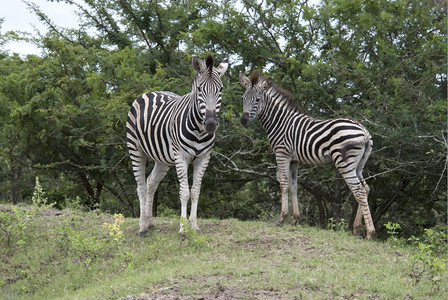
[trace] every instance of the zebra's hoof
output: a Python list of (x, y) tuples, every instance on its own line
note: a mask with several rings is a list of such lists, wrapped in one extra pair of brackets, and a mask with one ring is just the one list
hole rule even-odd
[(283, 225), (283, 223), (279, 221), (277, 221), (276, 224), (277, 227), (282, 227)]
[(150, 225), (147, 229), (143, 231), (139, 231), (139, 237), (145, 237), (149, 231), (152, 231), (150, 230), (154, 229), (154, 225)]

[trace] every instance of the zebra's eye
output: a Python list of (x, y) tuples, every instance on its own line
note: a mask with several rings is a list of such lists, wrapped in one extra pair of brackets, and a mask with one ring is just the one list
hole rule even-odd
[(197, 89), (199, 93), (202, 93), (202, 88), (198, 86)]

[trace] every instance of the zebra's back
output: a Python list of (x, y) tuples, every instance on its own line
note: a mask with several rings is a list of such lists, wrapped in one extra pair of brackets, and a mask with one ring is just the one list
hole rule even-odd
[(173, 113), (177, 102), (182, 98), (175, 93), (167, 92), (149, 92), (139, 97), (134, 101), (128, 114), (127, 123), (127, 145), (130, 151), (131, 159), (136, 156), (140, 157), (140, 151), (143, 151), (150, 159), (170, 165), (174, 164), (174, 155), (172, 147), (172, 143), (170, 134), (171, 122), (173, 118)]
[(290, 133), (286, 134), (286, 139), (289, 139), (289, 153), (293, 155), (293, 159), (309, 165), (323, 166), (335, 163), (341, 159), (345, 160), (345, 156), (347, 151), (364, 147), (367, 142), (371, 139), (370, 135), (363, 125), (353, 120), (341, 118), (337, 119), (321, 120), (315, 119), (301, 114), (301, 117), (295, 119), (290, 128)]

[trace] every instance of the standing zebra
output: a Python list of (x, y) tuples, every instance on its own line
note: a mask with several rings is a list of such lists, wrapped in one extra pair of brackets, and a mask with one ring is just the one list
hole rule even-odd
[(341, 119), (319, 120), (300, 113), (299, 109), (287, 93), (280, 88), (273, 84), (273, 79), (261, 77), (257, 71), (253, 73), (250, 80), (240, 71), (240, 84), (246, 88), (243, 98), (243, 113), (240, 122), (246, 127), (257, 115), (265, 129), (272, 148), (275, 154), (279, 172), (279, 179), (282, 197), (282, 210), (276, 225), (281, 226), (288, 213), (288, 189), (292, 200), (293, 208), (292, 225), (296, 224), (299, 214), (297, 194), (297, 175), (299, 162), (309, 165), (320, 166), (334, 164), (343, 177), (359, 204), (354, 224), (354, 234), (359, 235), (363, 216), (367, 232), (365, 239), (370, 240), (375, 231), (367, 200), (369, 188), (362, 176), (362, 171), (372, 149), (372, 139), (367, 130), (359, 123), (350, 119)]
[[(193, 81), (191, 92), (183, 96), (168, 92), (150, 92), (142, 95), (134, 101), (128, 114), (127, 123), (127, 144), (132, 162), (134, 175), (137, 183), (137, 189), (140, 205), (139, 236), (143, 236), (153, 225), (152, 207), (154, 194), (160, 182), (166, 174), (170, 166), (175, 165), (180, 184), (181, 217), (187, 219), (187, 203), (191, 196), (191, 209), (189, 221), (193, 230), (199, 230), (197, 223), (197, 208), (202, 178), (209, 162), (211, 152), (215, 139), (215, 132), (218, 126), (217, 114), (221, 105), (221, 94), (223, 85), (220, 77), (224, 74), (228, 66), (226, 59), (215, 69), (213, 56), (208, 56), (204, 61), (193, 55), (192, 60), (193, 69), (197, 72)], [(145, 181), (145, 168), (148, 159), (155, 161), (154, 168)], [(190, 192), (188, 181), (188, 166), (191, 162), (194, 168), (192, 188)], [(180, 234), (184, 230), (181, 223)]]

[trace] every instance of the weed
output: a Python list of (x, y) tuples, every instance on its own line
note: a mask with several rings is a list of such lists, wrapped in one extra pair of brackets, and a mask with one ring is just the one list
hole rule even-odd
[(400, 224), (396, 223), (389, 222), (383, 225), (386, 227), (387, 232), (389, 235), (387, 241), (396, 245), (401, 242), (398, 236), (399, 232), (397, 231), (401, 229), (401, 228)]
[(65, 207), (69, 209), (78, 210), (82, 210), (83, 207), (81, 203), (82, 203), (82, 200), (80, 196), (76, 196), (73, 200), (73, 198), (65, 198)]
[(9, 248), (13, 244), (14, 244), (20, 247), (25, 243), (23, 236), (26, 229), (28, 227), (29, 219), (24, 213), (23, 211), (17, 208), (13, 207), (11, 212), (5, 211), (0, 211), (0, 229), (3, 233), (0, 238), (0, 241), (4, 244)]
[(72, 255), (83, 265), (87, 273), (89, 272), (91, 266), (102, 253), (105, 245), (103, 241), (100, 240), (96, 237), (82, 231), (72, 229), (66, 226), (60, 227), (60, 235), (61, 239), (59, 244), (63, 250), (65, 250), (67, 254)]
[[(439, 290), (442, 277), (446, 270), (447, 259), (446, 258), (446, 240), (447, 236), (445, 232), (432, 229), (425, 229), (423, 236), (419, 237), (412, 236), (408, 241), (415, 245), (414, 252), (411, 257), (412, 265), (410, 276), (413, 280), (414, 285), (416, 285), (426, 276), (431, 282), (434, 289)], [(401, 226), (397, 223), (390, 222), (384, 224), (389, 235), (387, 242), (391, 243), (396, 246), (404, 243), (404, 240), (399, 238), (398, 236)]]
[(123, 247), (122, 243), (124, 238), (123, 233), (121, 226), (124, 222), (124, 217), (121, 213), (119, 214), (114, 214), (114, 223), (110, 223), (104, 222), (102, 227), (109, 229), (109, 235), (112, 239), (116, 245), (112, 245), (111, 252), (116, 254), (125, 262), (128, 269), (133, 269), (135, 264), (131, 261), (133, 257), (131, 252)]
[(123, 233), (120, 228), (121, 224), (124, 222), (124, 218), (122, 214), (121, 213), (119, 214), (115, 214), (114, 217), (114, 223), (112, 224), (105, 222), (103, 225), (104, 228), (108, 228), (109, 230), (109, 234), (118, 245), (120, 245), (122, 241), (123, 237)]
[(329, 218), (327, 228), (335, 231), (346, 232), (347, 224), (346, 220), (342, 218), (340, 219)]
[(37, 208), (41, 208), (45, 209), (53, 207), (55, 203), (48, 204), (48, 201), (43, 190), (42, 186), (41, 186), (39, 181), (39, 177), (35, 177), (35, 186), (32, 198), (32, 202), (36, 209)]
[(181, 218), (180, 222), (183, 229), (183, 233), (184, 239), (183, 237), (182, 241), (187, 241), (188, 246), (189, 246), (197, 250), (205, 247), (208, 240), (208, 237), (204, 235), (200, 235), (197, 230), (192, 229), (188, 220), (184, 218)]
[(419, 238), (412, 236), (409, 240), (416, 245), (416, 250), (411, 258), (412, 262), (412, 267), (410, 277), (412, 278), (415, 285), (419, 283), (425, 276), (430, 279), (435, 290), (440, 290), (440, 283), (444, 281), (444, 275), (446, 272), (447, 259), (446, 258), (446, 242), (447, 236), (445, 232), (432, 229), (425, 229), (423, 237)]
[(32, 198), (33, 205), (29, 208), (24, 209), (14, 206), (11, 207), (11, 211), (0, 211), (0, 231), (4, 233), (0, 239), (1, 242), (6, 244), (7, 247), (14, 245), (20, 248), (24, 247), (28, 240), (33, 237), (34, 233), (33, 227), (37, 226), (39, 221), (37, 216), (42, 214), (44, 210), (52, 207), (54, 203), (48, 205), (48, 202), (38, 177), (35, 178), (35, 186)]
[(166, 205), (163, 203), (161, 203), (158, 208), (158, 216), (163, 217), (176, 217), (178, 214), (177, 210), (170, 208)]

